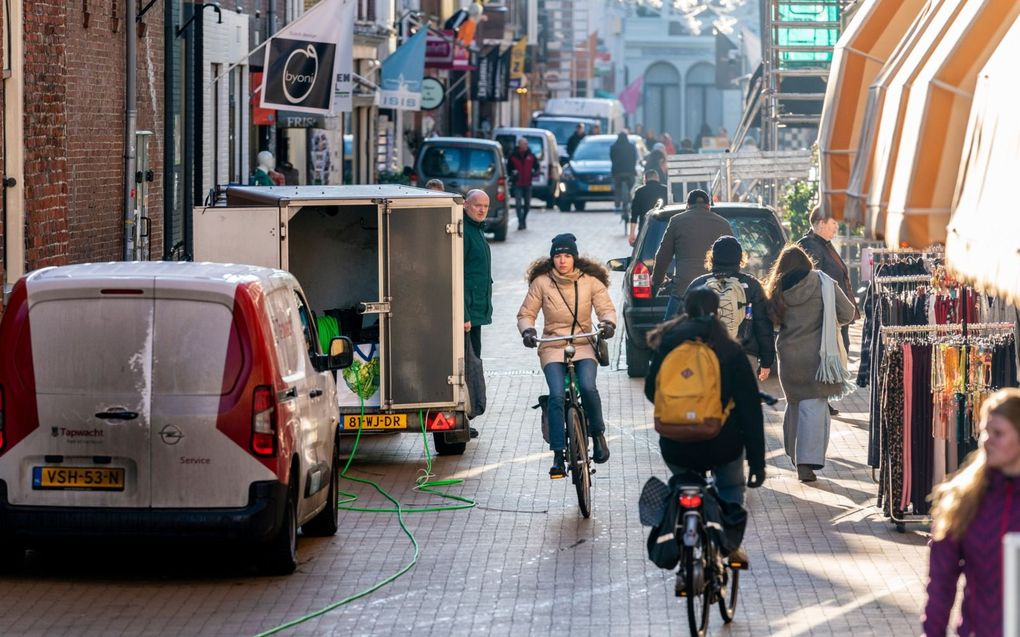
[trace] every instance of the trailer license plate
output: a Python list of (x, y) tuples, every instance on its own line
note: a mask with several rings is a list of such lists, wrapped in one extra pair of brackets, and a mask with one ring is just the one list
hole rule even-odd
[(366, 414), (363, 418), (359, 415), (344, 415), (344, 430), (356, 430), (360, 428), (365, 430), (390, 429), (407, 429), (407, 414)]
[(588, 189), (592, 192), (609, 192), (612, 186), (603, 184), (596, 184), (594, 185), (589, 185)]
[(102, 490), (122, 491), (125, 487), (125, 472), (123, 468), (56, 467), (33, 467), (33, 489), (48, 489), (52, 490), (69, 489)]

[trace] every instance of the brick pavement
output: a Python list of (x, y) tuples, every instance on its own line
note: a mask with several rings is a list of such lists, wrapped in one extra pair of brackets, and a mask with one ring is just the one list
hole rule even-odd
[[(462, 457), (437, 459), (435, 474), (466, 480), (449, 491), (478, 500), (473, 510), (409, 515), (408, 524), (421, 543), (421, 558), (413, 571), (371, 596), (283, 633), (289, 635), (548, 635), (686, 635), (686, 610), (672, 594), (673, 574), (655, 568), (644, 556), (646, 529), (639, 525), (636, 502), (643, 483), (651, 475), (666, 476), (640, 381), (628, 378), (616, 365), (598, 372), (613, 458), (595, 474), (594, 515), (587, 522), (579, 517), (570, 481), (547, 480), (549, 458), (538, 429), (538, 412), (529, 408), (545, 386), (533, 351), (525, 350), (516, 336), (514, 315), (526, 289), (522, 273), (531, 259), (547, 252), (549, 238), (561, 231), (576, 232), (582, 252), (606, 258), (629, 253), (617, 216), (598, 212), (569, 213), (533, 212), (529, 229), (493, 246), (496, 322), (483, 333), (490, 411), (477, 422), (483, 434)], [(916, 634), (926, 572), (925, 538), (916, 528), (899, 535), (873, 508), (876, 490), (866, 466), (867, 396), (859, 392), (839, 405), (842, 411), (833, 428), (829, 463), (812, 486), (800, 483), (782, 450), (781, 410), (766, 408), (769, 476), (763, 489), (749, 492), (750, 523), (746, 543), (754, 567), (742, 576), (736, 621), (727, 629), (713, 610), (712, 635), (865, 635)], [(231, 557), (215, 554), (193, 555), (130, 549), (35, 555), (23, 573), (0, 577), (0, 633), (7, 635), (249, 635), (316, 610), (367, 587), (405, 565), (413, 552), (392, 515), (344, 512), (335, 539), (301, 539), (299, 572), (284, 578), (258, 577)], [(435, 504), (437, 499), (411, 490), (423, 461), (422, 438), (406, 435), (369, 438), (359, 452), (354, 473), (377, 480), (407, 505)], [(368, 504), (386, 504), (368, 488), (347, 483)], [(615, 275), (612, 295), (619, 299), (619, 274)]]

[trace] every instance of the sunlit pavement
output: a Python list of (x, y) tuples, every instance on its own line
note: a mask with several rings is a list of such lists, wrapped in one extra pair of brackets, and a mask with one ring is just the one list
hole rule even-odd
[[(570, 481), (547, 479), (550, 456), (542, 442), (535, 398), (546, 391), (535, 354), (521, 345), (514, 318), (527, 286), (523, 274), (532, 259), (548, 254), (549, 241), (557, 232), (574, 232), (582, 253), (604, 259), (629, 254), (620, 217), (606, 210), (564, 213), (534, 209), (523, 232), (511, 227), (507, 242), (493, 245), (495, 321), (483, 331), (483, 351), (488, 379), (488, 411), (475, 423), (482, 433), (462, 457), (437, 458), (433, 473), (465, 480), (448, 491), (478, 501), (472, 510), (408, 514), (408, 525), (422, 546), (416, 568), (374, 594), (284, 632), (289, 635), (550, 635), (685, 635), (686, 607), (673, 594), (673, 574), (657, 569), (645, 557), (646, 529), (638, 522), (637, 499), (648, 476), (666, 476), (640, 380), (628, 379), (614, 338), (613, 367), (598, 370), (613, 458), (594, 475), (594, 517), (581, 520)], [(261, 577), (222, 552), (165, 552), (158, 547), (75, 550), (34, 554), (21, 573), (0, 577), (0, 635), (252, 635), (303, 616), (368, 587), (401, 569), (414, 553), (392, 514), (343, 512), (337, 537), (299, 541), (299, 570), (291, 577)], [(753, 567), (742, 575), (736, 620), (727, 628), (713, 609), (712, 635), (916, 635), (927, 567), (926, 540), (917, 526), (900, 535), (875, 509), (877, 487), (866, 464), (867, 394), (865, 390), (837, 405), (842, 413), (834, 422), (828, 464), (815, 484), (801, 484), (782, 450), (782, 405), (766, 409), (769, 475), (764, 487), (749, 494), (751, 518), (745, 544)], [(412, 490), (426, 461), (421, 436), (397, 435), (364, 440), (351, 473), (377, 481), (408, 506), (443, 504), (441, 499)], [(342, 487), (363, 495), (359, 505), (388, 505), (368, 487), (346, 483)], [(620, 274), (614, 274), (612, 294), (619, 303)], [(771, 380), (766, 389), (779, 395), (778, 384)]]

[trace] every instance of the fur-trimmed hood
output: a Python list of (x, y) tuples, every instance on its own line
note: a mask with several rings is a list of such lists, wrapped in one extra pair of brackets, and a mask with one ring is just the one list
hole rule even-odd
[[(608, 288), (610, 283), (609, 272), (607, 268), (600, 263), (588, 257), (582, 256), (575, 259), (575, 268), (585, 275), (591, 276), (599, 281)], [(555, 269), (552, 258), (548, 257), (544, 257), (536, 260), (529, 267), (527, 273), (527, 280), (529, 285), (538, 277), (551, 272)]]

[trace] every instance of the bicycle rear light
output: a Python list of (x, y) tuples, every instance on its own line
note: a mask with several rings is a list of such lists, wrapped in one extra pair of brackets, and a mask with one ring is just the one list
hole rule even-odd
[(679, 497), (679, 503), (682, 508), (689, 509), (693, 509), (700, 508), (702, 504), (702, 496), (697, 494), (684, 494)]

